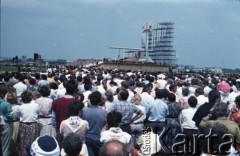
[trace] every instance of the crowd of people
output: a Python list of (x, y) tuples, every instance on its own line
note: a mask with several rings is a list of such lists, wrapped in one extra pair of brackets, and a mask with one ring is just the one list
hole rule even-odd
[(208, 73), (163, 73), (157, 72), (153, 73), (128, 71), (96, 69), (90, 68), (68, 68), (63, 72), (33, 73), (7, 72), (0, 74), (0, 83), (1, 151), (3, 156), (15, 155), (20, 156), (87, 156), (106, 156), (147, 155), (144, 147), (149, 140), (144, 140), (144, 128), (149, 128), (152, 136), (157, 136), (155, 140), (159, 146), (149, 151), (151, 155), (169, 155), (170, 153), (178, 155), (236, 155), (240, 152), (240, 76)]

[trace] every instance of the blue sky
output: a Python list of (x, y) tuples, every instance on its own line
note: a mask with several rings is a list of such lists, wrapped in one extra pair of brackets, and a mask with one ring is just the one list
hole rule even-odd
[(112, 45), (137, 48), (141, 47), (141, 29), (146, 23), (155, 24), (159, 22), (173, 22), (175, 27), (174, 32), (174, 40), (173, 44), (177, 54), (179, 64), (190, 65), (194, 65), (198, 67), (223, 67), (236, 69), (240, 67), (240, 50), (240, 31), (239, 27), (240, 23), (240, 1), (234, 0), (2, 0), (1, 11), (2, 15), (1, 26), (2, 26), (1, 33), (2, 45), (1, 49), (3, 57), (12, 57), (17, 55), (20, 57), (24, 55), (33, 58), (33, 53), (37, 52), (41, 54), (44, 59), (67, 59), (72, 60), (80, 58), (101, 58), (108, 57), (112, 58), (117, 57), (117, 50), (108, 49)]

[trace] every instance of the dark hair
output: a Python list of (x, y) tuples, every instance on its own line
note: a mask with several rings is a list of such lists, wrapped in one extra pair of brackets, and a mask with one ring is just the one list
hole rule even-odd
[(31, 85), (35, 85), (36, 84), (36, 80), (33, 78), (29, 78), (29, 82)]
[(102, 96), (100, 92), (98, 91), (94, 91), (96, 92), (92, 92), (89, 96), (90, 103), (93, 105), (98, 105), (102, 100)]
[(163, 98), (168, 98), (169, 92), (167, 89), (163, 89), (162, 93), (163, 91)]
[(9, 74), (5, 74), (4, 76), (4, 80), (5, 82), (9, 82), (10, 79), (10, 75)]
[(0, 83), (0, 98), (4, 99), (5, 95), (6, 95), (8, 90), (7, 89), (7, 85), (3, 83)]
[(78, 156), (82, 148), (82, 142), (79, 137), (75, 134), (73, 133), (69, 133), (66, 137), (66, 139), (65, 137), (62, 143), (63, 147), (63, 148), (65, 152), (68, 156)]
[(61, 75), (60, 75), (59, 79), (62, 83), (66, 81), (67, 81), (67, 79), (65, 75), (63, 74)]
[(103, 145), (100, 149), (99, 156), (128, 156), (128, 153), (126, 145), (117, 140), (111, 140), (113, 141), (109, 141)]
[(85, 84), (89, 83), (90, 85), (91, 81), (91, 80), (89, 76), (85, 76), (83, 79), (84, 84)]
[(155, 90), (156, 98), (160, 99), (164, 98), (164, 94), (163, 89), (157, 89)]
[(66, 87), (66, 93), (71, 95), (77, 92), (78, 90), (78, 86), (77, 82), (73, 79), (72, 79), (68, 81), (67, 80)]
[(107, 122), (109, 127), (119, 127), (119, 125), (122, 119), (122, 114), (120, 112), (114, 111), (112, 111), (108, 113), (107, 116)]
[(189, 106), (195, 108), (197, 106), (197, 102), (198, 102), (196, 97), (194, 96), (190, 96), (188, 100), (188, 102)]
[(122, 80), (121, 85), (124, 89), (128, 89), (129, 87), (129, 82), (127, 81), (123, 81)]
[(70, 116), (78, 116), (80, 111), (83, 109), (84, 105), (81, 101), (77, 100), (73, 102), (68, 105), (68, 109)]
[(76, 101), (77, 100), (80, 100), (82, 103), (84, 99), (84, 95), (83, 94), (78, 92), (75, 96)]
[(169, 102), (175, 102), (176, 100), (176, 96), (174, 95), (176, 94), (170, 93), (169, 92), (168, 97)]
[(108, 90), (105, 94), (108, 101), (113, 102), (114, 99), (113, 96), (112, 92), (109, 91)]
[(185, 87), (183, 87), (182, 90), (182, 95), (184, 96), (188, 96), (189, 94), (189, 89)]
[(40, 73), (35, 73), (34, 76), (38, 81), (40, 78)]
[(84, 87), (85, 91), (87, 91), (91, 89), (92, 85), (88, 83), (83, 85), (85, 86)]
[(50, 95), (50, 91), (51, 91), (49, 87), (45, 85), (44, 85), (42, 86), (41, 86), (39, 91), (42, 96), (44, 97), (48, 97)]
[(194, 85), (198, 85), (198, 81), (199, 83), (198, 79), (194, 78), (191, 80), (191, 84)]
[(217, 102), (214, 106), (213, 111), (214, 115), (216, 115), (218, 117), (222, 117), (227, 116), (228, 112), (228, 105), (226, 103), (220, 102), (218, 104)]
[(151, 86), (150, 83), (143, 86), (143, 91), (141, 92), (149, 92), (147, 91), (151, 90)]
[(173, 84), (172, 83), (169, 87), (169, 90), (172, 91), (177, 88), (177, 86)]
[(195, 90), (195, 94), (204, 95), (204, 89), (201, 87), (200, 87)]
[(240, 95), (238, 95), (235, 99), (235, 101), (237, 108), (240, 108)]
[(19, 82), (20, 81), (24, 81), (25, 77), (23, 74), (19, 74), (18, 77)]
[(137, 81), (136, 83), (136, 87), (142, 87), (143, 85), (141, 82)]
[(220, 99), (220, 95), (219, 91), (218, 91), (215, 89), (214, 89), (210, 91), (208, 95), (209, 102), (217, 102), (218, 99)]
[(47, 80), (47, 75), (45, 74), (41, 74), (42, 81), (43, 80)]
[(127, 100), (129, 95), (128, 90), (124, 89), (123, 90), (122, 88), (118, 94), (119, 100), (127, 101), (125, 100)]
[(82, 82), (82, 76), (77, 76), (77, 80), (78, 82)]
[(58, 87), (57, 83), (53, 82), (49, 84), (50, 88), (55, 90), (59, 88)]
[(21, 96), (23, 103), (28, 103), (32, 101), (33, 96), (31, 91), (24, 91), (21, 95)]
[(10, 91), (12, 92), (8, 92), (7, 95), (7, 101), (11, 104), (17, 104), (18, 100), (18, 98), (16, 92), (17, 91)]

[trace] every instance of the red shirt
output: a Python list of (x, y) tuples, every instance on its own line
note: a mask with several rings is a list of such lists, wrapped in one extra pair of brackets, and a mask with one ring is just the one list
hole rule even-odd
[(53, 111), (55, 112), (56, 118), (56, 127), (58, 131), (60, 126), (60, 125), (62, 121), (70, 117), (68, 109), (68, 105), (73, 102), (75, 101), (75, 99), (71, 97), (63, 97), (58, 99), (57, 99), (53, 101), (52, 106)]

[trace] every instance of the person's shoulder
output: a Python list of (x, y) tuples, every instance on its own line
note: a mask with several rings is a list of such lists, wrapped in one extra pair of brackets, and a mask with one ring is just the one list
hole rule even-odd
[(182, 112), (182, 114), (186, 114), (189, 110), (190, 109), (183, 109)]
[(228, 125), (232, 125), (230, 126), (235, 127), (239, 128), (238, 124), (236, 122), (229, 120), (226, 121), (230, 124)]
[(7, 107), (12, 106), (9, 102), (5, 100), (1, 100), (1, 104), (4, 108), (5, 105)]

